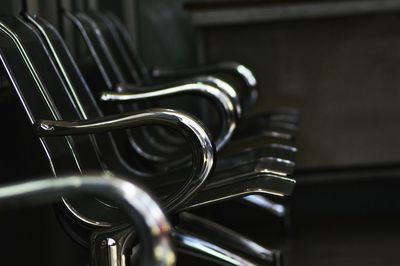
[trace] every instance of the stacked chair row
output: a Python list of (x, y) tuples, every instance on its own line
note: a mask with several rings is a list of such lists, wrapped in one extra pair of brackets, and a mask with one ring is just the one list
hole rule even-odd
[[(241, 64), (229, 63), (179, 70), (149, 70), (141, 60), (124, 25), (115, 15), (96, 11), (76, 14), (63, 10), (64, 21), (73, 26), (88, 52), (88, 58), (80, 58), (72, 53), (55, 27), (37, 15), (22, 12), (20, 17), (0, 17), (0, 60), (12, 87), (26, 114), (27, 120), (48, 161), (48, 171), (42, 175), (56, 178), (0, 188), (0, 200), (14, 199), (17, 203), (32, 202), (63, 197), (57, 204), (59, 219), (66, 232), (82, 245), (90, 249), (91, 265), (173, 265), (178, 258), (171, 247), (171, 241), (178, 251), (224, 265), (282, 265), (282, 253), (276, 249), (268, 249), (225, 227), (190, 213), (190, 210), (229, 200), (238, 200), (257, 205), (279, 216), (285, 216), (288, 207), (281, 199), (291, 195), (295, 185), (293, 177), (296, 149), (293, 145), (299, 121), (298, 111), (287, 108), (278, 109), (266, 114), (251, 116), (250, 109), (257, 97), (257, 82), (250, 70)], [(194, 111), (190, 113), (176, 110), (176, 102), (173, 109), (163, 107), (164, 100), (187, 96), (203, 97), (218, 113), (218, 123)], [(78, 193), (90, 194), (77, 199), (71, 196)], [(144, 190), (153, 194), (154, 201)]]

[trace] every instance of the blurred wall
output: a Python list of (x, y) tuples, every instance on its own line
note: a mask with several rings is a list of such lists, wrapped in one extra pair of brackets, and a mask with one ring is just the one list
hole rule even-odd
[(245, 64), (255, 71), (260, 87), (260, 96), (256, 108), (256, 112), (264, 112), (276, 106), (288, 105), (299, 107), (302, 111), (301, 131), (297, 143), (299, 147), (299, 167), (338, 167), (359, 165), (396, 164), (400, 161), (400, 76), (400, 21), (397, 15), (368, 15), (337, 18), (294, 21), (220, 27), (209, 27), (205, 32), (206, 61), (212, 62), (236, 60)]
[(189, 66), (194, 64), (196, 58), (195, 37), (187, 13), (183, 12), (182, 4), (188, 0), (176, 0), (172, 1), (158, 0), (137, 0), (138, 30), (138, 34), (140, 50), (147, 65), (151, 67), (160, 66)]
[(21, 5), (22, 6), (20, 1), (4, 1), (4, 0), (0, 2), (0, 15), (14, 15), (18, 13), (21, 9)]

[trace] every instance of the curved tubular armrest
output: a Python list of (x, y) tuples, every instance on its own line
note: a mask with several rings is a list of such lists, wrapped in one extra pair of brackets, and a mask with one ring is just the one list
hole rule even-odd
[(175, 256), (169, 241), (170, 226), (161, 209), (148, 194), (133, 184), (127, 181), (107, 176), (87, 176), (79, 177), (53, 178), (0, 187), (0, 205), (7, 207), (41, 203), (47, 201), (54, 201), (63, 196), (71, 196), (84, 193), (91, 194), (112, 200), (120, 206), (135, 225), (138, 233), (142, 239), (143, 265), (173, 265), (175, 260)]
[(248, 98), (244, 100), (249, 106), (253, 105), (256, 101), (258, 97), (258, 91), (257, 87), (258, 83), (253, 73), (250, 69), (243, 65), (239, 63), (235, 62), (222, 62), (217, 64), (201, 66), (193, 68), (177, 69), (160, 69), (154, 68), (151, 72), (152, 77), (157, 78), (179, 78), (191, 76), (196, 75), (214, 75), (220, 73), (230, 73), (242, 80), (246, 86), (249, 91)]
[(190, 144), (192, 148), (192, 172), (181, 187), (172, 195), (167, 199), (164, 205), (170, 212), (176, 210), (184, 203), (193, 197), (197, 191), (201, 188), (212, 171), (215, 163), (215, 149), (208, 132), (199, 120), (185, 113), (166, 109), (149, 109), (145, 111), (126, 113), (122, 115), (117, 115), (98, 118), (89, 120), (73, 121), (40, 121), (36, 125), (38, 135), (43, 137), (48, 136), (61, 136), (72, 135), (93, 134), (107, 132), (121, 129), (125, 129), (147, 125), (163, 125), (171, 127), (178, 130)]
[(237, 124), (237, 121), (241, 114), (241, 109), (238, 97), (236, 93), (232, 87), (223, 81), (212, 77), (201, 77), (190, 81), (184, 81), (177, 83), (159, 86), (139, 87), (128, 84), (119, 84), (117, 88), (118, 92), (103, 92), (101, 95), (101, 100), (111, 102), (139, 101), (166, 98), (173, 96), (194, 94), (206, 97), (217, 105), (221, 118), (221, 129), (218, 137), (215, 142), (217, 150), (219, 150), (229, 141), (233, 134)]

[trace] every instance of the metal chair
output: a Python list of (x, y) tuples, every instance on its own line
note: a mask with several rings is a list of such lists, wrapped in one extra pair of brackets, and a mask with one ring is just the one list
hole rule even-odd
[[(119, 39), (127, 55), (132, 62), (135, 62), (137, 76), (146, 82), (150, 82), (155, 79), (160, 78), (179, 78), (200, 75), (214, 75), (223, 74), (235, 77), (242, 83), (236, 88), (241, 96), (241, 101), (244, 113), (248, 113), (252, 106), (257, 101), (258, 93), (258, 88), (257, 80), (251, 70), (245, 66), (241, 64), (233, 62), (224, 62), (213, 65), (201, 66), (194, 68), (188, 68), (176, 70), (170, 69), (155, 69), (149, 70), (142, 61), (137, 51), (130, 35), (126, 28), (120, 19), (111, 12), (100, 13), (96, 11), (96, 16), (104, 20), (112, 28), (115, 35), (114, 37)], [(268, 113), (255, 116), (246, 117), (245, 124), (241, 126), (239, 131), (245, 130), (246, 126), (250, 125), (268, 128), (268, 126), (282, 130), (287, 130), (290, 132), (296, 131), (296, 126), (299, 122), (299, 111), (293, 108), (283, 107), (272, 111)], [(249, 134), (255, 134), (253, 132)]]
[[(174, 265), (176, 260), (175, 255), (170, 243), (170, 226), (161, 209), (147, 193), (130, 182), (110, 176), (93, 175), (91, 176), (74, 176), (59, 178), (49, 178), (0, 187), (0, 201), (1, 207), (13, 208), (50, 202), (60, 201), (62, 197), (64, 201), (80, 194), (88, 194), (110, 200), (122, 209), (129, 219), (128, 223), (121, 227), (125, 229), (121, 234), (121, 229), (115, 230), (113, 234), (109, 234), (105, 238), (105, 228), (100, 226), (94, 229), (91, 251), (91, 265), (100, 266), (114, 266), (127, 265), (132, 244), (128, 242), (139, 235), (141, 252), (140, 265)], [(99, 243), (105, 243), (101, 249)], [(114, 227), (110, 224), (106, 228)]]
[[(284, 148), (275, 143), (277, 147), (276, 152), (277, 157), (271, 156), (271, 150), (266, 150), (262, 149), (258, 150), (248, 149), (243, 149), (243, 153), (239, 155), (227, 156), (217, 164), (215, 172), (224, 175), (222, 172), (232, 167), (232, 165), (238, 166), (241, 164), (246, 164), (246, 171), (252, 172), (256, 168), (260, 171), (268, 172), (286, 177), (292, 174), (294, 165), (291, 161), (279, 159), (279, 150), (284, 150)], [(49, 49), (56, 58), (65, 57), (68, 52), (62, 40), (55, 29), (47, 22), (37, 16), (30, 16), (26, 14), (27, 20), (40, 30), (38, 31), (44, 35), (44, 42), (46, 42), (49, 47)], [(68, 78), (67, 84), (73, 84), (74, 88), (70, 88), (72, 91), (71, 95), (80, 95), (79, 87), (87, 87), (79, 78), (75, 78), (76, 74), (72, 67), (67, 67), (68, 63), (60, 66), (63, 72), (73, 72), (65, 78)], [(178, 93), (184, 93), (189, 91), (185, 89), (180, 92), (179, 88), (174, 88), (167, 91), (165, 90), (157, 90), (156, 96), (163, 96), (162, 93), (175, 95), (174, 91)], [(133, 94), (135, 95), (128, 94), (127, 97), (135, 97), (142, 100), (148, 100), (155, 96), (148, 92), (149, 93)], [(265, 202), (270, 202), (270, 200), (261, 198), (256, 201), (252, 200), (251, 201), (245, 200), (268, 210), (265, 206)], [(195, 92), (196, 86), (201, 88), (200, 84), (190, 84)], [(273, 214), (278, 214), (272, 207), (270, 210)], [(283, 211), (277, 216), (282, 217), (282, 213), (287, 213)], [(88, 95), (82, 95), (83, 100)], [(68, 58), (66, 62), (71, 61)], [(258, 196), (253, 196), (252, 199), (253, 199)], [(56, 62), (60, 62), (59, 58)], [(89, 89), (86, 90), (90, 93)], [(269, 204), (268, 206), (273, 206)]]
[[(254, 193), (282, 196), (289, 195), (295, 183), (292, 179), (268, 173), (253, 163), (234, 170), (210, 176), (214, 163), (214, 147), (207, 132), (199, 121), (187, 114), (165, 109), (154, 109), (110, 116), (103, 115), (88, 93), (84, 104), (78, 105), (77, 91), (71, 91), (62, 76), (62, 70), (55, 66), (44, 43), (39, 39), (39, 34), (24, 21), (14, 18), (2, 18), (0, 22), (0, 58), (12, 86), (24, 107), (27, 115), (49, 160), (49, 164), (55, 176), (67, 172), (80, 174), (93, 171), (108, 172), (116, 172), (134, 179), (155, 191), (162, 204), (170, 214), (224, 200)], [(188, 177), (177, 171), (161, 175), (149, 175), (127, 165), (120, 157), (112, 135), (101, 133), (153, 124), (166, 125), (179, 131), (189, 140), (193, 154), (192, 174)], [(80, 206), (71, 201), (63, 201), (63, 206), (84, 225), (117, 223), (123, 219), (117, 210), (108, 203), (89, 198), (87, 204)], [(67, 53), (66, 55), (72, 70), (78, 71), (72, 59)], [(77, 78), (83, 81), (81, 76), (76, 72)], [(63, 64), (66, 58), (58, 58)], [(198, 252), (202, 253), (202, 247), (198, 246)], [(83, 86), (81, 92), (87, 89)]]
[[(71, 20), (82, 35), (98, 67), (102, 69), (107, 69), (110, 71), (103, 71), (103, 79), (112, 81), (106, 89), (111, 90), (123, 91), (126, 93), (103, 91), (101, 100), (111, 102), (112, 101), (118, 103), (149, 101), (155, 99), (165, 98), (170, 90), (176, 89), (177, 84), (182, 89), (181, 82), (169, 84), (163, 84), (156, 86), (137, 86), (125, 84), (121, 84), (132, 80), (124, 73), (128, 67), (121, 67), (127, 56), (117, 53), (123, 51), (113, 40), (111, 31), (107, 29), (106, 25), (100, 26), (98, 22), (94, 20), (86, 14), (79, 14), (75, 15), (68, 13), (65, 15)], [(192, 86), (197, 84), (201, 81), (213, 81), (214, 85), (224, 92), (232, 101), (236, 113), (236, 119), (227, 120), (230, 129), (229, 133), (222, 133), (223, 137), (217, 137), (217, 151), (226, 146), (223, 150), (225, 155), (230, 158), (238, 157), (237, 162), (243, 161), (244, 158), (248, 159), (256, 154), (272, 159), (277, 158), (281, 159), (281, 163), (288, 161), (294, 163), (294, 158), (296, 149), (286, 143), (282, 144), (270, 143), (264, 138), (255, 137), (241, 141), (233, 146), (225, 145), (232, 136), (240, 116), (240, 112), (241, 108), (238, 96), (228, 84), (220, 80), (210, 77), (198, 79), (184, 80), (184, 84), (191, 82)], [(270, 132), (270, 136), (273, 137), (284, 135), (276, 132)], [(255, 147), (264, 146), (251, 153), (246, 152), (250, 149)], [(226, 115), (221, 118), (222, 121), (229, 116)], [(221, 160), (226, 156), (219, 156)], [(225, 113), (230, 111), (225, 108)], [(258, 157), (252, 157), (254, 161)], [(233, 114), (229, 117), (235, 117)], [(114, 46), (114, 49), (109, 48)]]
[[(86, 14), (76, 14), (66, 13), (66, 15), (73, 23), (82, 35), (99, 69), (108, 69), (102, 72), (103, 79), (110, 81), (108, 85), (102, 85), (113, 91), (113, 86), (117, 86), (117, 92), (100, 91), (102, 101), (120, 103), (149, 101), (179, 94), (191, 93), (187, 90), (181, 90), (186, 86), (193, 88), (203, 88), (199, 82), (210, 81), (231, 98), (236, 110), (236, 119), (226, 119), (226, 117), (235, 117), (234, 115), (222, 115), (222, 120), (227, 120), (227, 124), (232, 126), (222, 128), (228, 128), (232, 130), (221, 133), (223, 137), (217, 138), (217, 151), (222, 150), (218, 155), (219, 161), (216, 167), (216, 172), (223, 171), (233, 166), (254, 161), (261, 161), (265, 171), (286, 176), (292, 175), (295, 164), (295, 156), (297, 149), (291, 146), (278, 143), (270, 143), (262, 137), (257, 136), (238, 141), (233, 145), (225, 145), (231, 137), (236, 128), (237, 122), (241, 115), (241, 107), (238, 96), (229, 85), (222, 81), (212, 77), (200, 78), (162, 85), (138, 86), (124, 84), (128, 81), (135, 81), (134, 76), (140, 76), (139, 71), (135, 72), (132, 66), (135, 62), (130, 62), (122, 44), (114, 34), (119, 30), (113, 30), (112, 23), (107, 23), (106, 17), (97, 13), (90, 16)], [(259, 196), (245, 198), (246, 201), (268, 210), (275, 214), (274, 208), (266, 208), (265, 206), (276, 206), (270, 199), (260, 198), (253, 200)], [(220, 104), (220, 112), (231, 113), (235, 111), (226, 109), (227, 104)], [(267, 132), (274, 138), (281, 133)], [(115, 85), (118, 81), (125, 83)], [(279, 205), (286, 210), (287, 206)], [(285, 221), (290, 218), (284, 215)], [(147, 158), (155, 157), (147, 154)], [(288, 210), (281, 212), (287, 214)], [(224, 100), (219, 99), (217, 103)], [(168, 135), (164, 135), (166, 140)], [(254, 147), (262, 146), (256, 149)], [(143, 83), (142, 79), (139, 83)]]

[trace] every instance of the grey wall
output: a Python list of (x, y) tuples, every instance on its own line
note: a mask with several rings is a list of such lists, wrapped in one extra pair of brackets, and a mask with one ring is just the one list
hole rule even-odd
[(206, 31), (205, 40), (207, 51), (206, 57), (208, 61), (234, 60), (245, 63), (254, 70), (259, 80), (261, 91), (260, 100), (256, 107), (256, 111), (263, 112), (275, 106), (284, 105), (298, 106), (304, 112), (299, 139), (299, 167), (330, 167), (366, 164), (398, 163), (400, 160), (400, 21), (397, 15), (380, 15), (318, 20), (284, 22), (256, 25), (211, 28)]

